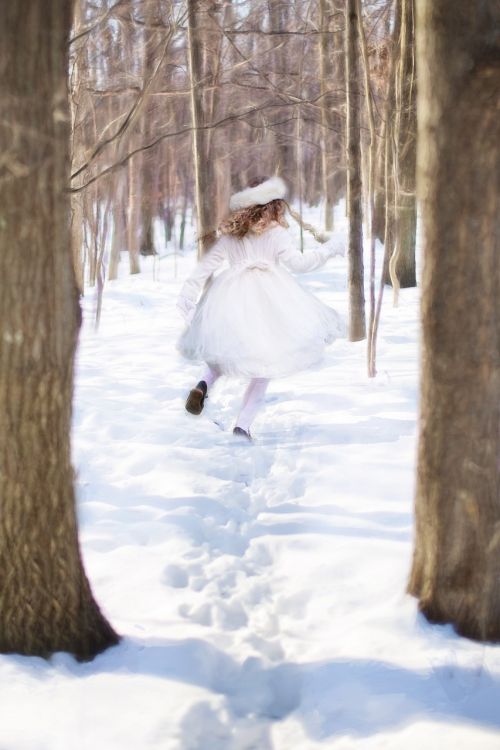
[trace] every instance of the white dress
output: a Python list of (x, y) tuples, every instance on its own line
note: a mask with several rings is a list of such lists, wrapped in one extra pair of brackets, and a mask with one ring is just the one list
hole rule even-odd
[[(281, 225), (274, 225), (259, 235), (251, 233), (240, 239), (224, 234), (203, 258), (181, 289), (178, 305), (185, 315), (192, 314), (191, 320), (178, 342), (178, 349), (188, 359), (203, 361), (227, 375), (269, 378), (284, 376), (307, 368), (322, 359), (324, 346), (345, 333), (344, 322), (337, 312), (324, 304), (300, 285), (284, 266), (294, 272), (312, 271), (323, 265), (332, 254), (331, 248), (322, 247), (302, 253), (296, 249), (289, 233)], [(212, 274), (225, 262), (230, 266), (212, 279)], [(211, 279), (198, 300), (207, 279)]]

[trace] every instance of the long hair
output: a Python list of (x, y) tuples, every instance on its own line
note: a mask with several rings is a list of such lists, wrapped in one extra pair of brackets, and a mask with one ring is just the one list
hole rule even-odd
[[(286, 229), (289, 225), (285, 217), (286, 210), (303, 229), (311, 234), (318, 243), (326, 243), (330, 236), (321, 232), (312, 225), (304, 221), (300, 215), (283, 199), (275, 199), (263, 205), (255, 205), (233, 212), (220, 222), (217, 232), (234, 236), (240, 239), (250, 232), (257, 234), (263, 233), (271, 223), (276, 222)], [(249, 187), (254, 187), (267, 180), (269, 177), (259, 177), (249, 182)], [(213, 230), (205, 236), (215, 240), (216, 233)]]
[(228, 234), (240, 238), (244, 237), (248, 232), (252, 232), (256, 234), (261, 234), (268, 228), (271, 223), (276, 222), (280, 224), (284, 227), (288, 227), (285, 217), (286, 205), (285, 201), (281, 199), (275, 199), (263, 205), (255, 205), (235, 211), (228, 216), (220, 223), (218, 228), (221, 234)]

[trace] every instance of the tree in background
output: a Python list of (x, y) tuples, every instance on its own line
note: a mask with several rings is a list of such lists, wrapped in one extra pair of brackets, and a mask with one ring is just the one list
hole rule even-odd
[(69, 437), (70, 433), (74, 358), (80, 315), (71, 251), (69, 181), (68, 45), (72, 8), (71, 0), (21, 0), (0, 5), (0, 96), (4, 106), (0, 132), (1, 167), (0, 176), (0, 260), (2, 283), (0, 316), (0, 651), (45, 656), (57, 651), (67, 651), (82, 659), (88, 659), (119, 640), (94, 601), (82, 564), (78, 543)]
[(334, 14), (334, 8), (332, 0), (319, 0), (319, 24), (320, 34), (319, 53), (320, 89), (322, 98), (320, 103), (322, 132), (321, 151), (321, 164), (322, 192), (325, 205), (325, 211), (324, 226), (327, 231), (332, 231), (334, 222), (335, 190), (335, 161), (333, 120), (334, 122), (334, 103), (329, 93), (333, 83), (333, 62), (334, 58), (332, 44), (333, 39), (332, 28), (332, 18)]
[[(370, 117), (364, 112), (359, 73), (361, 51), (355, 18), (362, 19), (356, 2), (348, 2), (350, 23), (346, 23), (346, 0), (298, 0), (292, 4), (279, 0), (227, 2), (180, 0), (103, 0), (99, 11), (90, 0), (80, 0), (71, 46), (74, 116), (72, 191), (84, 197), (73, 205), (83, 207), (83, 254), (75, 247), (74, 258), (84, 260), (85, 268), (77, 268), (78, 277), (101, 288), (107, 267), (109, 278), (116, 278), (121, 250), (128, 251), (130, 272), (140, 271), (140, 253), (155, 253), (154, 238), (163, 235), (171, 253), (184, 247), (186, 222), (195, 220), (201, 254), (211, 245), (214, 230), (227, 209), (228, 195), (263, 173), (283, 175), (289, 184), (290, 199), (298, 202), (300, 214), (304, 205), (325, 205), (325, 225), (332, 226), (334, 205), (348, 194), (349, 235), (350, 339), (359, 340), (366, 336), (362, 234), (363, 197), (370, 220), (371, 187), (378, 182), (373, 166), (381, 149), (385, 97), (388, 89), (396, 100), (396, 82), (405, 82), (408, 76), (402, 71), (388, 88), (388, 65), (380, 64), (389, 47), (395, 13), (394, 0), (362, 3), (365, 70), (370, 91)], [(381, 207), (395, 217), (396, 187), (400, 185), (401, 204), (414, 201), (410, 182), (393, 165), (405, 166), (409, 151), (404, 105), (387, 132), (391, 158), (386, 191), (378, 189)], [(391, 233), (386, 244), (388, 257), (395, 246), (400, 257), (404, 242), (393, 242)], [(393, 49), (414, 49), (399, 33)], [(396, 11), (409, 7), (413, 0), (397, 0)], [(393, 219), (385, 225), (401, 228), (410, 223)], [(401, 157), (394, 143), (396, 130), (400, 133)], [(375, 374), (374, 345), (370, 356), (371, 374)], [(374, 285), (369, 293), (373, 311)], [(376, 327), (370, 322), (370, 341)], [(370, 263), (370, 280), (376, 271)]]
[(416, 287), (416, 264), (415, 260), (417, 215), (416, 206), (416, 140), (417, 134), (416, 101), (415, 40), (415, 0), (398, 0), (396, 7), (397, 23), (400, 30), (397, 52), (397, 60), (394, 78), (395, 103), (393, 139), (394, 222), (394, 230), (395, 246), (391, 254), (390, 277), (394, 287)]
[(356, 0), (346, 0), (345, 30), (345, 39), (347, 100), (346, 105), (347, 114), (346, 125), (347, 161), (347, 213), (349, 221), (348, 236), (349, 286), (349, 339), (354, 342), (366, 338), (363, 254), (362, 219), (361, 149), (360, 144), (360, 105), (359, 64), (358, 60), (359, 50), (359, 24)]
[(217, 222), (217, 191), (215, 161), (215, 153), (213, 149), (214, 131), (209, 127), (213, 121), (215, 112), (215, 104), (218, 87), (217, 81), (218, 51), (217, 39), (220, 35), (214, 22), (217, 12), (216, 3), (212, 0), (187, 0), (188, 14), (188, 51), (191, 97), (191, 108), (193, 139), (193, 160), (198, 239), (198, 252), (200, 256), (213, 244)]
[(378, 239), (386, 245), (384, 282), (394, 286), (394, 299), (396, 304), (399, 287), (416, 287), (415, 251), (416, 245), (416, 89), (417, 81), (415, 59), (415, 0), (391, 0), (384, 6), (385, 32), (381, 34), (379, 44), (372, 47), (372, 55), (374, 59), (372, 80), (378, 90), (379, 107), (383, 113), (380, 124), (381, 135), (378, 146), (375, 192), (375, 213), (373, 225)]
[[(163, 221), (165, 237), (175, 250), (183, 245), (184, 229), (197, 203), (206, 203), (204, 223), (212, 229), (227, 209), (227, 196), (259, 174), (280, 172), (288, 181), (291, 196), (300, 196), (304, 204), (315, 205), (322, 200), (326, 189), (330, 219), (333, 203), (345, 197), (345, 83), (343, 51), (344, 0), (287, 3), (282, 0), (264, 0), (220, 3), (148, 0), (102, 0), (98, 8), (89, 0), (77, 0), (78, 8), (70, 46), (74, 124), (72, 191), (82, 195), (82, 205), (84, 253), (74, 252), (86, 267), (77, 270), (86, 283), (94, 284), (99, 274), (98, 248), (103, 248), (102, 234), (106, 222), (110, 229), (102, 261), (115, 279), (120, 251), (129, 251), (131, 271), (140, 270), (139, 251), (151, 251), (151, 225)], [(201, 201), (196, 201), (196, 171), (199, 177)], [(370, 29), (381, 27), (369, 11)], [(206, 230), (199, 225), (198, 234), (203, 236)], [(321, 59), (324, 75), (318, 76)], [(190, 34), (196, 43), (189, 46)]]
[(499, 27), (500, 12), (497, 0), (485, 0), (470, 13), (469, 0), (421, 0), (417, 4), (417, 38), (419, 139), (418, 144), (418, 194), (421, 202), (424, 243), (424, 266), (422, 288), (422, 351), (421, 412), (416, 499), (416, 539), (409, 591), (419, 599), (419, 608), (431, 622), (452, 623), (459, 633), (474, 639), (500, 641), (500, 288), (500, 121), (497, 96), (500, 89), (500, 45), (493, 31)]
[(399, 288), (416, 287), (416, 264), (415, 259), (416, 237), (416, 88), (415, 53), (415, 0), (396, 0), (391, 62), (386, 110), (384, 175), (385, 179), (385, 230), (383, 236), (388, 262), (384, 279), (393, 285), (397, 302)]

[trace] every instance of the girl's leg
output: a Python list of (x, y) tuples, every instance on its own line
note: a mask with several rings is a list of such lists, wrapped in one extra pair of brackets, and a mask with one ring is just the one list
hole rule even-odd
[(253, 378), (250, 382), (245, 392), (243, 399), (241, 408), (235, 425), (248, 433), (251, 425), (259, 409), (263, 402), (266, 390), (270, 380), (266, 378)]
[(189, 393), (185, 406), (186, 410), (191, 414), (198, 415), (203, 411), (204, 403), (208, 390), (221, 375), (220, 371), (216, 368), (207, 364), (203, 372), (201, 380), (197, 384)]
[(219, 370), (215, 367), (207, 364), (204, 369), (199, 383), (205, 382), (208, 390), (215, 382), (219, 378), (221, 374)]

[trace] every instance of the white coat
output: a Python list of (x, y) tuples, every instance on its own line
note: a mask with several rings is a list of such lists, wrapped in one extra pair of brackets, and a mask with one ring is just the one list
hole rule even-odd
[[(283, 226), (275, 224), (260, 235), (249, 233), (241, 239), (228, 235), (222, 235), (201, 261), (181, 289), (178, 305), (188, 324), (178, 343), (179, 350), (186, 358), (205, 362), (224, 374), (248, 377), (274, 378), (305, 369), (321, 359), (325, 345), (345, 334), (345, 325), (337, 312), (324, 304), (299, 284), (289, 272), (306, 272), (319, 268), (333, 255), (342, 252), (325, 246), (302, 253), (294, 247), (294, 241)], [(229, 267), (213, 279), (213, 274), (226, 262)]]

